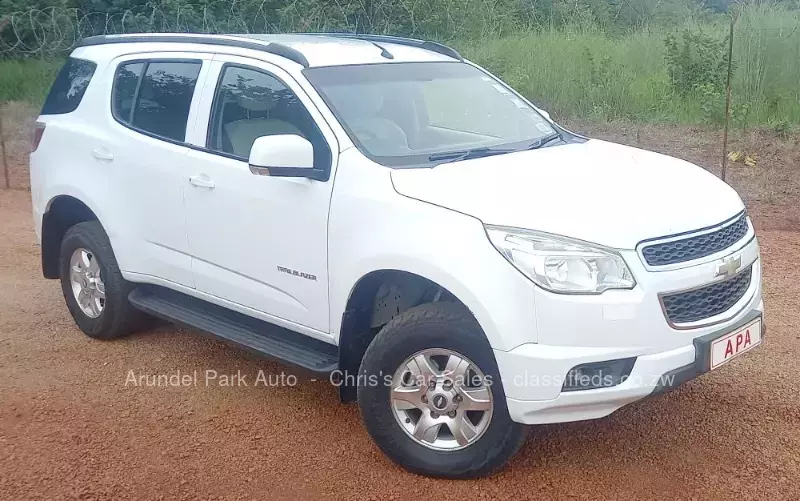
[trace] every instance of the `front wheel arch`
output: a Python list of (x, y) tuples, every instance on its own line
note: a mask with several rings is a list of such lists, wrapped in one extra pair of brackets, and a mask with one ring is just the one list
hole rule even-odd
[[(456, 303), (469, 312), (468, 307), (446, 288), (433, 281), (415, 273), (392, 269), (372, 271), (364, 276), (352, 287), (342, 318), (339, 340), (339, 368), (343, 376), (357, 376), (364, 353), (383, 325), (410, 308), (421, 304), (438, 301)], [(391, 318), (385, 316), (374, 323), (374, 305), (378, 294), (388, 287), (413, 297), (402, 303), (402, 308), (394, 313)], [(343, 378), (339, 388), (342, 402), (351, 402), (356, 400), (356, 386), (347, 383), (354, 378)]]

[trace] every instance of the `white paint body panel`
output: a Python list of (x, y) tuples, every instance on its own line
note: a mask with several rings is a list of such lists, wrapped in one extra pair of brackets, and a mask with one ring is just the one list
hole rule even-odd
[(535, 301), (536, 287), (507, 262), (491, 245), (479, 220), (454, 211), (401, 196), (393, 189), (389, 169), (376, 165), (352, 148), (342, 153), (331, 208), (329, 243), (329, 267), (336, 272), (330, 273), (331, 323), (335, 340), (339, 337), (338, 327), (351, 291), (360, 278), (375, 270), (399, 270), (423, 276), (447, 289), (468, 306), (478, 320), (493, 346), (499, 349), (510, 349), (525, 342), (536, 342)]
[[(662, 272), (646, 268), (635, 248), (640, 240), (716, 225), (744, 210), (739, 195), (708, 172), (677, 159), (597, 140), (442, 165), (432, 169), (393, 170), (373, 163), (358, 150), (305, 77), (299, 64), (263, 51), (210, 44), (148, 42), (81, 47), (72, 55), (94, 60), (99, 66), (77, 112), (39, 118), (48, 125), (38, 150), (31, 155), (31, 180), (34, 220), (39, 235), (43, 216), (56, 196), (73, 196), (87, 205), (105, 227), (126, 280), (165, 286), (334, 344), (340, 342), (342, 317), (352, 290), (365, 275), (380, 270), (401, 270), (424, 277), (449, 290), (472, 311), (495, 352), (513, 420), (528, 424), (598, 418), (653, 391), (645, 381), (694, 361), (693, 339), (735, 324), (755, 310), (763, 312), (759, 250), (752, 228), (736, 247)], [(261, 68), (281, 78), (299, 97), (318, 124), (333, 154), (329, 181), (253, 175), (246, 162), (203, 151), (216, 80), (225, 61)], [(572, 237), (618, 249), (638, 282), (633, 290), (612, 290), (596, 296), (557, 295), (540, 289), (507, 262), (489, 242), (483, 224), (519, 227)], [(111, 80), (118, 61), (145, 57), (203, 59), (184, 144), (168, 143), (121, 126), (110, 115)], [(699, 286), (713, 281), (718, 259), (735, 254), (754, 267), (751, 287), (742, 300), (713, 325), (680, 330), (669, 326), (660, 307), (657, 294)], [(613, 388), (564, 393), (558, 384), (518, 384), (532, 376), (562, 378), (576, 364), (638, 356), (631, 379)], [(379, 50), (366, 42), (284, 37), (280, 41), (304, 53), (311, 65), (383, 63)], [(386, 43), (396, 62), (448, 60), (442, 54)], [(308, 281), (278, 270), (279, 266), (316, 276)], [(93, 158), (92, 151), (98, 148), (115, 156), (112, 162)], [(192, 177), (213, 183), (213, 188), (189, 183)]]
[[(191, 249), (191, 265), (197, 290), (319, 331), (329, 332), (327, 235), (329, 207), (337, 161), (334, 155), (330, 182), (318, 182), (303, 178), (280, 178), (252, 174), (248, 162), (193, 149), (188, 152), (186, 176), (198, 176), (213, 182), (215, 188), (191, 187), (187, 182), (185, 191), (186, 219)], [(201, 92), (202, 112), (187, 143), (200, 147), (205, 146), (208, 121), (217, 81), (224, 64), (231, 63), (262, 69), (276, 76), (293, 89), (319, 125), (331, 151), (339, 151), (338, 142), (311, 100), (288, 73), (280, 67), (255, 59), (219, 54), (210, 65), (209, 77)], [(315, 276), (315, 280), (307, 280), (279, 271), (279, 266)]]
[(717, 224), (740, 212), (744, 207), (737, 193), (709, 172), (683, 161), (655, 153), (597, 140), (581, 143), (442, 165), (436, 168), (395, 170), (392, 177), (398, 192), (417, 199), (430, 202), (478, 217), (486, 224), (532, 229), (579, 239), (615, 248), (632, 249), (643, 239), (689, 231)]

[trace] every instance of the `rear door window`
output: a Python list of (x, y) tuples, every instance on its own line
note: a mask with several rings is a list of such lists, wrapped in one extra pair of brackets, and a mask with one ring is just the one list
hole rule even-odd
[(145, 64), (144, 62), (137, 62), (121, 65), (118, 69), (115, 78), (112, 102), (112, 110), (115, 117), (126, 124), (130, 125), (130, 119), (136, 92), (140, 77)]
[(77, 109), (96, 69), (96, 63), (76, 58), (69, 58), (57, 76), (43, 106), (41, 115), (50, 115), (71, 113)]
[(120, 65), (116, 72), (112, 97), (112, 113), (118, 121), (137, 130), (174, 141), (184, 141), (188, 117), (196, 83), (202, 65), (202, 61), (173, 61), (136, 61)]

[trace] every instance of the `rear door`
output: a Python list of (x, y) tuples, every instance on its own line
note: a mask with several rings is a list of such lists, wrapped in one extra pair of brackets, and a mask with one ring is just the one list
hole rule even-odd
[(113, 236), (118, 259), (124, 272), (137, 275), (137, 279), (143, 281), (160, 281), (194, 287), (189, 250), (184, 203), (188, 148), (185, 143), (187, 130), (196, 115), (198, 93), (213, 55), (193, 53), (167, 52), (132, 55), (119, 58), (110, 65), (108, 107), (108, 121), (105, 137), (97, 141), (92, 151), (96, 163), (114, 172), (114, 191), (120, 215), (117, 234)]
[[(291, 327), (308, 327), (307, 333), (325, 340), (329, 330), (327, 249), (328, 217), (338, 145), (334, 135), (310, 99), (288, 73), (269, 63), (236, 56), (218, 55), (213, 62), (202, 96), (202, 109), (191, 142), (196, 147), (188, 153), (190, 183), (186, 184), (187, 221), (197, 289), (246, 309), (250, 313), (261, 313), (268, 320)], [(258, 136), (297, 133), (312, 142), (316, 167), (330, 173), (326, 181), (260, 175), (249, 168), (248, 159), (251, 145)]]

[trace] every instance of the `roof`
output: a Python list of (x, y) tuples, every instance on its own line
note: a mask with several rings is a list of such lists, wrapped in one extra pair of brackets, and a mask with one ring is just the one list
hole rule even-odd
[(249, 34), (215, 35), (171, 33), (146, 34), (105, 35), (86, 38), (79, 43), (77, 47), (123, 43), (189, 43), (228, 46), (265, 51), (287, 58), (305, 67), (384, 63), (391, 62), (417, 62), (462, 60), (460, 55), (454, 50), (438, 43), (413, 39), (378, 35), (334, 34)]

